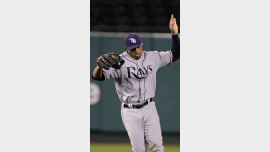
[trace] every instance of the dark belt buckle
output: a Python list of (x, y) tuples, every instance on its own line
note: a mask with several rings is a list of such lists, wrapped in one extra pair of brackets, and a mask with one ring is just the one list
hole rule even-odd
[[(142, 108), (149, 103), (148, 102), (148, 101), (151, 102), (154, 100), (151, 98), (150, 99), (146, 101), (142, 104), (138, 105), (132, 105), (132, 107), (138, 109)], [(124, 107), (129, 108), (129, 106), (125, 104), (124, 103)]]
[(144, 102), (143, 104), (139, 105), (135, 105), (134, 104), (135, 108), (139, 109), (144, 107), (144, 106), (148, 104), (148, 101)]

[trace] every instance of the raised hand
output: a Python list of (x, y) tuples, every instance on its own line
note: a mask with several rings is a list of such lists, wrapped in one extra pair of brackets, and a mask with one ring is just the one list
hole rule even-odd
[(178, 34), (178, 26), (176, 22), (176, 20), (173, 15), (172, 13), (170, 21), (169, 26), (170, 29), (172, 34)]

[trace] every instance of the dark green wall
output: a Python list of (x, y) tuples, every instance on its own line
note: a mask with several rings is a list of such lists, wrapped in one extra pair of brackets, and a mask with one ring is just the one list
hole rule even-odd
[[(163, 67), (158, 70), (157, 77), (157, 84), (156, 95), (154, 98), (160, 118), (161, 126), (163, 132), (180, 133), (180, 61), (178, 60), (170, 65)], [(101, 131), (124, 132), (126, 131), (123, 125), (121, 118), (120, 109), (121, 103), (116, 93), (113, 79), (101, 82), (90, 79), (90, 82), (98, 84), (101, 90), (101, 98), (99, 103), (95, 105), (90, 105), (90, 127), (91, 131)], [(103, 54), (113, 52), (119, 54), (125, 51), (124, 48), (124, 37), (104, 37), (90, 36), (90, 71), (92, 76), (92, 72), (96, 66), (96, 59)], [(144, 51), (165, 51), (170, 50), (171, 46), (171, 38), (141, 38), (142, 42), (144, 43), (143, 48)]]

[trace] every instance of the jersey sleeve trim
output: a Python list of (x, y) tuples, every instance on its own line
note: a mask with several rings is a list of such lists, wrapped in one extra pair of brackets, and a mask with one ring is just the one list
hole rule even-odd
[(107, 80), (107, 76), (105, 72), (102, 70), (102, 72), (105, 78), (105, 80)]
[(168, 65), (170, 65), (172, 63), (173, 57), (172, 51), (170, 51), (170, 57), (171, 55), (170, 60), (170, 61)]
[(172, 63), (173, 57), (172, 51), (168, 51), (170, 52), (170, 62), (166, 65), (170, 65)]

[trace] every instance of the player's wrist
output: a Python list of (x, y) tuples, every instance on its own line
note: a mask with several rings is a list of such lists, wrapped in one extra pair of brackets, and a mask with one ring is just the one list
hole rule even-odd
[(101, 66), (100, 68), (98, 64), (97, 67), (97, 68), (101, 70), (102, 70)]

